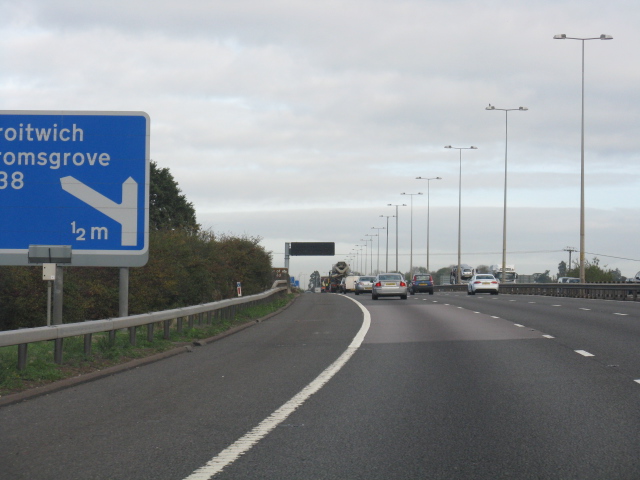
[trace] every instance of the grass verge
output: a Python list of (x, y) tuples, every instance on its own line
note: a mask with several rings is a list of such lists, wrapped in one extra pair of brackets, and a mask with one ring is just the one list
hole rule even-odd
[(88, 373), (169, 350), (195, 341), (212, 337), (244, 323), (264, 317), (291, 303), (296, 295), (290, 294), (269, 303), (251, 307), (238, 312), (234, 318), (217, 320), (213, 323), (191, 328), (185, 327), (180, 334), (172, 327), (169, 340), (164, 339), (162, 331), (155, 331), (153, 342), (148, 342), (145, 327), (138, 327), (135, 347), (129, 343), (129, 336), (127, 332), (117, 334), (115, 343), (109, 342), (108, 333), (93, 335), (91, 353), (88, 357), (84, 352), (84, 337), (71, 337), (64, 340), (63, 363), (59, 365), (53, 362), (53, 341), (30, 343), (28, 350), (28, 362), (26, 368), (20, 372), (17, 368), (18, 346), (0, 347), (0, 396), (16, 393), (63, 379)]

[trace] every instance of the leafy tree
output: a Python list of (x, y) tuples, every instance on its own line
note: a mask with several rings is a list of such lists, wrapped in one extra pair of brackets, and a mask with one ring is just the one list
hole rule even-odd
[(315, 271), (310, 275), (308, 289), (312, 290), (317, 287), (320, 287), (320, 273), (317, 271)]
[(566, 277), (567, 275), (567, 266), (566, 262), (562, 261), (561, 261), (558, 266), (558, 277)]
[[(619, 271), (615, 271), (610, 269), (605, 270), (607, 266), (600, 267), (600, 261), (596, 256), (590, 261), (585, 258), (585, 281), (589, 283), (604, 283), (618, 281), (621, 276)], [(567, 276), (576, 277), (580, 277), (579, 261), (575, 261), (573, 267), (567, 271)]]
[(478, 265), (476, 268), (476, 273), (489, 273), (489, 266), (485, 265)]
[(546, 270), (544, 273), (540, 273), (534, 274), (534, 282), (537, 283), (552, 283), (552, 280), (550, 276), (550, 270)]
[(193, 204), (187, 201), (186, 196), (181, 191), (168, 168), (159, 168), (153, 160), (150, 164), (149, 229), (152, 230), (183, 230), (189, 232), (197, 232), (201, 227), (196, 221), (196, 216)]
[(448, 285), (451, 270), (453, 267), (453, 265), (449, 265), (451, 266), (441, 268), (435, 272), (434, 276), (433, 274), (434, 280), (434, 284), (440, 284), (441, 278), (444, 278), (444, 283)]

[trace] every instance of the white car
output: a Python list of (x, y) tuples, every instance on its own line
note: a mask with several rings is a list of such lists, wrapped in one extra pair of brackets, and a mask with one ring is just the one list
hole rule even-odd
[(497, 279), (491, 274), (475, 274), (469, 281), (467, 285), (468, 289), (468, 295), (473, 295), (477, 293), (483, 292), (490, 293), (493, 295), (497, 295), (499, 291), (499, 283)]

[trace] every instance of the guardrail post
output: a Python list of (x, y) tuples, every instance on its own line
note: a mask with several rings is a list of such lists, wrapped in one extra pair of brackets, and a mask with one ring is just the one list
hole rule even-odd
[(22, 344), (18, 345), (18, 370), (21, 371), (25, 369), (27, 364), (27, 356), (28, 344)]
[(153, 342), (154, 332), (154, 323), (151, 323), (147, 325), (147, 340), (150, 344), (151, 343)]
[(131, 346), (136, 346), (136, 327), (129, 327), (129, 341)]
[(189, 329), (193, 329), (194, 327), (194, 315), (189, 315), (188, 318), (188, 327)]
[(180, 334), (182, 334), (183, 330), (183, 317), (178, 317), (177, 320), (177, 332)]
[(54, 339), (54, 363), (58, 364), (58, 365), (62, 364), (63, 356), (63, 338), (56, 338), (58, 339)]
[(116, 330), (115, 329), (109, 331), (109, 343), (111, 346), (115, 345), (116, 334)]
[(167, 340), (170, 339), (170, 328), (171, 320), (167, 320), (163, 322), (164, 326), (164, 333), (163, 338)]
[(89, 333), (84, 335), (84, 355), (87, 357), (91, 355), (92, 341), (92, 334)]

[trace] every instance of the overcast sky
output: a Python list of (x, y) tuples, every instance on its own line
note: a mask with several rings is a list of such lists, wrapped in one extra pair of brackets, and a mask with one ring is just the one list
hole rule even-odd
[[(612, 41), (585, 41), (585, 140), (586, 256), (630, 276), (640, 269), (639, 175), (640, 163), (640, 4), (637, 0), (469, 1), (463, 0), (217, 1), (195, 0), (170, 1), (0, 0), (0, 110), (145, 111), (151, 117), (151, 157), (161, 167), (168, 167), (195, 209), (201, 226), (216, 232), (261, 237), (276, 267), (284, 266), (284, 242), (336, 242), (336, 257), (291, 257), (291, 274), (305, 278), (314, 270), (325, 272), (368, 240), (375, 269), (380, 238), (380, 266), (384, 270), (386, 241), (386, 218), (396, 210), (386, 204), (414, 204), (399, 208), (399, 268), (408, 271), (413, 237), (413, 266), (426, 266), (427, 214), (430, 218), (430, 267), (434, 270), (457, 262), (459, 179), (459, 152), (443, 148), (478, 146), (478, 150), (462, 150), (462, 261), (472, 265), (501, 263), (504, 189), (505, 112), (484, 110), (489, 103), (499, 108), (530, 108), (508, 113), (507, 262), (526, 275), (547, 270), (556, 275), (558, 263), (570, 259), (565, 247), (579, 248), (580, 189), (581, 41), (552, 39), (555, 34), (577, 37), (614, 36)], [(389, 218), (389, 269), (395, 269), (396, 219)], [(435, 181), (415, 180), (417, 176), (443, 178)], [(427, 210), (427, 184), (430, 188), (430, 206)], [(401, 196), (401, 192), (425, 195)]]

